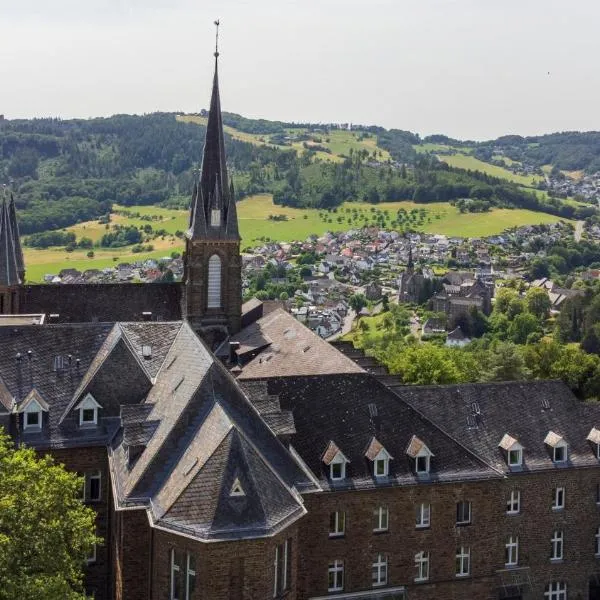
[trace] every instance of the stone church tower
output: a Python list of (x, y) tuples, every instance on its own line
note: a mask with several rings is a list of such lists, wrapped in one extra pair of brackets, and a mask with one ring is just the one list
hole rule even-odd
[(19, 310), (20, 289), (25, 277), (25, 267), (16, 218), (14, 200), (11, 193), (10, 202), (4, 198), (0, 207), (0, 314), (17, 314)]
[(215, 51), (215, 72), (200, 177), (194, 188), (191, 205), (190, 225), (186, 235), (186, 244), (184, 258), (184, 277), (183, 314), (194, 328), (211, 345), (239, 331), (241, 326), (241, 306), (242, 302), (240, 240), (233, 187), (228, 182), (218, 81), (218, 51)]

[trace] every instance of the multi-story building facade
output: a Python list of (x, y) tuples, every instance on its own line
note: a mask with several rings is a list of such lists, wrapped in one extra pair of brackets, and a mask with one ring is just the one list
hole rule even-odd
[[(541, 382), (405, 387), (392, 377), (373, 375), (280, 309), (262, 315), (258, 302), (242, 307), (239, 291), (239, 241), (233, 196), (227, 184), (217, 80), (215, 76), (202, 173), (195, 189), (187, 241), (185, 283), (167, 286), (87, 286), (77, 302), (71, 287), (52, 286), (40, 291), (24, 286), (14, 204), (3, 204), (0, 225), (0, 293), (17, 295), (0, 319), (0, 423), (16, 441), (49, 453), (85, 478), (84, 501), (97, 510), (97, 532), (104, 541), (89, 555), (85, 588), (99, 600), (316, 600), (329, 597), (370, 599), (513, 598), (555, 600), (600, 598), (600, 406), (582, 403), (560, 382)], [(53, 313), (55, 323), (25, 313)]]

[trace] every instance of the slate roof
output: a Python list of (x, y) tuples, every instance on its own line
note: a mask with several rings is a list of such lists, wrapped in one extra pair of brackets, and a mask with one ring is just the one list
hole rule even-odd
[[(153, 522), (204, 540), (269, 535), (305, 512), (296, 489), (315, 489), (311, 478), (276, 437), (275, 428), (269, 427), (232, 377), (185, 322), (178, 332), (156, 376), (154, 384), (144, 400), (145, 414), (136, 420), (133, 408), (128, 408), (123, 414), (130, 422), (124, 433), (115, 438), (109, 453), (117, 494), (117, 503), (123, 506), (142, 504), (149, 507)], [(130, 436), (146, 447), (134, 464), (128, 464), (126, 446)], [(236, 478), (241, 482), (246, 496), (230, 498), (229, 493)], [(140, 427), (145, 423), (152, 423), (153, 433), (146, 439)], [(263, 405), (278, 408), (272, 398)]]
[[(333, 375), (274, 378), (266, 380), (269, 394), (278, 396), (282, 409), (292, 411), (297, 434), (291, 437), (291, 444), (318, 479), (322, 488), (327, 490), (360, 489), (378, 486), (410, 485), (423, 481), (423, 476), (417, 477), (414, 471), (414, 461), (404, 453), (413, 436), (418, 436), (436, 456), (432, 458), (429, 482), (443, 482), (501, 477), (501, 474), (456, 442), (373, 377), (365, 373), (350, 373)], [(375, 479), (373, 475), (373, 463), (366, 458), (365, 453), (374, 436), (393, 458), (389, 463), (390, 476)], [(329, 469), (323, 459), (330, 458), (332, 440), (349, 461), (346, 467), (346, 480), (332, 482), (328, 479)]]
[(544, 442), (548, 433), (552, 431), (563, 437), (568, 446), (568, 461), (565, 466), (594, 466), (598, 464), (593, 445), (586, 439), (591, 429), (600, 426), (600, 405), (583, 403), (576, 398), (564, 383), (556, 381), (534, 381), (526, 382), (486, 383), (437, 386), (396, 386), (392, 388), (398, 397), (419, 411), (495, 469), (506, 473), (511, 472), (506, 462), (505, 454), (499, 444), (505, 434), (509, 433), (524, 447), (522, 472), (565, 468), (552, 462), (551, 448)]
[(181, 302), (183, 292), (183, 283), (126, 283), (104, 284), (61, 284), (23, 285), (22, 289), (20, 313), (42, 313), (59, 315), (58, 322), (67, 323), (133, 321), (144, 321), (143, 312), (152, 312), (152, 321), (174, 321), (182, 319)]
[(246, 364), (242, 364), (242, 372), (238, 375), (239, 380), (281, 376), (311, 375), (364, 372), (358, 365), (300, 323), (291, 315), (282, 309), (276, 309), (232, 337), (231, 341), (240, 343), (239, 355), (249, 355), (254, 357)]

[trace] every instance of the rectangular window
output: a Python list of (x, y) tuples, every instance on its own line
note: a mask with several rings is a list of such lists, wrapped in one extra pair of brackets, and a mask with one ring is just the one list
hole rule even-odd
[(170, 555), (170, 561), (171, 565), (170, 572), (170, 600), (192, 600), (193, 595), (196, 583), (196, 572), (195, 557), (190, 553), (184, 553), (183, 551), (172, 549)]
[(560, 510), (564, 509), (565, 505), (565, 488), (562, 487), (554, 488), (552, 507), (553, 510)]
[(388, 475), (388, 458), (382, 458), (380, 459), (376, 459), (374, 463), (374, 472), (375, 476), (380, 477)]
[(341, 480), (345, 478), (345, 462), (334, 462), (330, 464), (330, 478), (333, 480)]
[(565, 462), (566, 460), (566, 446), (556, 446), (553, 450), (553, 461), (556, 463)]
[(507, 514), (511, 515), (520, 514), (520, 491), (516, 490), (512, 490), (509, 498), (507, 502), (507, 511), (506, 509)]
[(550, 560), (562, 560), (563, 556), (563, 531), (555, 531), (551, 539), (551, 551)]
[(421, 503), (417, 505), (416, 512), (416, 528), (426, 528), (430, 526), (430, 519), (431, 511), (429, 503)]
[(600, 504), (600, 483), (596, 484), (596, 495), (595, 493), (596, 499), (596, 504)]
[(509, 466), (520, 466), (522, 462), (522, 452), (519, 448), (519, 450), (509, 450), (508, 453), (508, 462)]
[(427, 455), (423, 456), (416, 456), (416, 472), (419, 474), (424, 474), (429, 473), (429, 465), (430, 457)]
[(560, 582), (551, 582), (546, 588), (544, 595), (545, 600), (567, 600), (567, 587), (566, 583)]
[(335, 560), (329, 564), (328, 571), (328, 591), (331, 592), (339, 591), (343, 591), (344, 587), (344, 565), (343, 561), (339, 560)]
[(37, 429), (41, 428), (41, 411), (33, 411), (29, 412), (24, 412), (24, 429), (37, 428)]
[(518, 563), (518, 536), (510, 536), (507, 540), (505, 547), (505, 566), (516, 566)]
[(274, 567), (275, 571), (274, 576), (274, 587), (273, 596), (277, 597), (281, 595), (289, 589), (291, 585), (291, 547), (292, 539), (288, 538), (283, 543), (276, 546), (275, 551), (275, 558)]
[(330, 520), (329, 537), (342, 537), (345, 533), (345, 511), (335, 511), (330, 514)]
[(466, 501), (462, 501), (457, 503), (457, 508), (456, 525), (465, 525), (471, 523), (471, 503)]
[(97, 546), (95, 543), (90, 550), (89, 554), (86, 558), (86, 562), (88, 565), (91, 564), (95, 563), (97, 559)]
[(429, 578), (429, 553), (422, 551), (415, 555), (415, 564), (417, 573), (414, 581), (417, 582), (427, 581)]
[(387, 584), (388, 574), (388, 562), (387, 555), (383, 554), (377, 554), (373, 562), (372, 567), (372, 583), (373, 587), (385, 586)]
[(85, 472), (85, 494), (84, 498), (86, 502), (96, 502), (101, 500), (101, 473), (98, 469), (97, 471)]
[(93, 408), (85, 408), (81, 410), (81, 419), (80, 424), (84, 425), (89, 424), (96, 424), (96, 415), (97, 409)]
[(600, 557), (600, 527), (598, 527), (595, 534), (595, 555), (596, 557)]
[(373, 531), (378, 532), (387, 531), (389, 523), (389, 513), (388, 508), (384, 506), (380, 506), (374, 510), (374, 527)]
[(463, 546), (457, 549), (456, 558), (456, 576), (459, 577), (468, 576), (470, 573), (470, 548)]

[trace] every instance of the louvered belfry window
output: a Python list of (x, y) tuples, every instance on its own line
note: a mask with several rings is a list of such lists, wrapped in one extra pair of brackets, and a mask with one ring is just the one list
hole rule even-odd
[(217, 254), (210, 257), (208, 264), (208, 308), (220, 308), (221, 304), (221, 259)]

